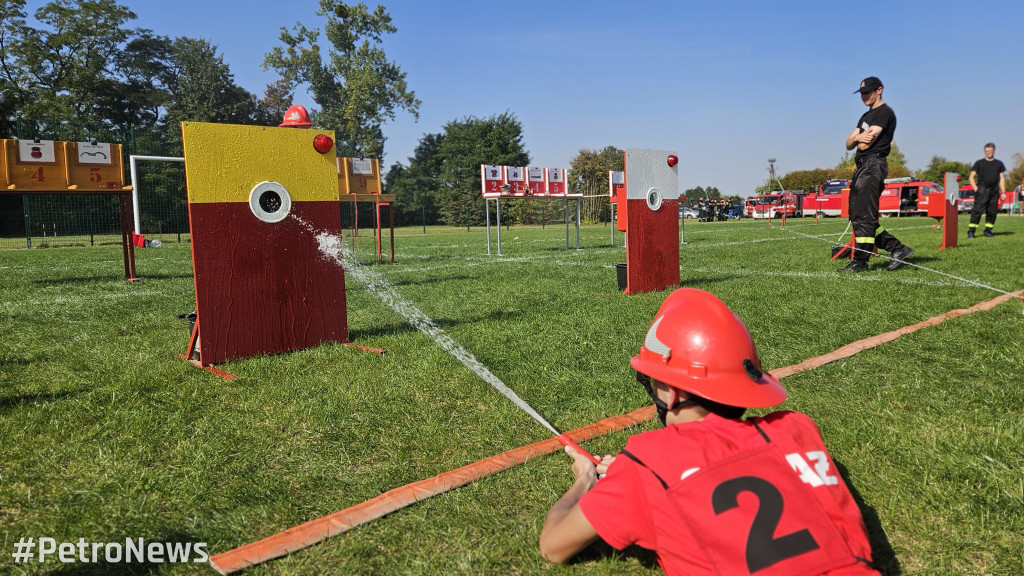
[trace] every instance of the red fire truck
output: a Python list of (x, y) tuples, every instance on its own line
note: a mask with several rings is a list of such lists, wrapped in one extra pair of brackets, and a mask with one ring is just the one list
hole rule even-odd
[(781, 218), (784, 212), (787, 217), (799, 217), (803, 215), (803, 201), (804, 195), (803, 191), (790, 191), (775, 191), (753, 197), (754, 203), (753, 219)]
[(841, 179), (831, 179), (826, 181), (821, 185), (816, 193), (809, 194), (803, 198), (803, 213), (807, 215), (828, 216), (840, 216), (842, 207), (841, 203), (843, 190), (849, 188), (849, 180)]
[(928, 198), (930, 194), (943, 191), (943, 187), (933, 182), (916, 180), (909, 177), (885, 179), (885, 187), (879, 201), (879, 214), (884, 215), (927, 215), (928, 203)]

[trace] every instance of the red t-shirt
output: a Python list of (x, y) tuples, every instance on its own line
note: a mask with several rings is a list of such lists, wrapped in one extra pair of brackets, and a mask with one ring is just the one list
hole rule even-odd
[(634, 544), (655, 551), (665, 574), (754, 574), (761, 576), (780, 574), (827, 574), (831, 575), (878, 574), (869, 565), (871, 558), (870, 544), (860, 511), (825, 448), (816, 424), (808, 417), (797, 412), (781, 411), (740, 421), (726, 419), (710, 414), (701, 421), (670, 426), (631, 437), (604, 477), (579, 502), (581, 510), (600, 536), (618, 550)]

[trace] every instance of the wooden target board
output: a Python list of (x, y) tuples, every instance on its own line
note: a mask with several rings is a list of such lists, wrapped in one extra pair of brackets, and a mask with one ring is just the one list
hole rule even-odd
[(335, 147), (322, 154), (312, 147), (314, 138), (321, 133), (334, 138), (333, 132), (299, 129), (184, 122), (182, 126), (191, 231), (199, 339), (199, 361), (204, 366), (240, 358), (307, 348), (327, 342), (344, 342), (348, 339), (344, 273), (340, 260), (341, 219)]
[[(668, 151), (627, 149), (625, 155), (626, 214), (627, 226), (627, 289), (630, 294), (660, 290), (680, 284), (679, 222), (678, 207), (678, 167), (667, 162), (670, 156), (675, 157), (675, 152)], [(620, 201), (619, 210), (624, 207)]]

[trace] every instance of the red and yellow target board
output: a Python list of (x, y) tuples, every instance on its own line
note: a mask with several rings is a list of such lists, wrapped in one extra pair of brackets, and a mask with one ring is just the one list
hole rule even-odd
[(197, 311), (197, 321), (190, 348), (198, 341), (199, 362), (204, 366), (240, 358), (307, 348), (327, 342), (345, 342), (348, 338), (344, 274), (340, 261), (341, 226), (338, 181), (333, 133), (299, 129), (186, 122), (182, 125), (192, 243)]

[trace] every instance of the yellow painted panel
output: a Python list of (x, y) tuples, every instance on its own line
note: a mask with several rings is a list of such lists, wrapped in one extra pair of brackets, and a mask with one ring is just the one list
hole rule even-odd
[(42, 149), (39, 160), (28, 157), (22, 158), (21, 147), (31, 148), (33, 141), (5, 140), (4, 169), (7, 185), (4, 187), (10, 190), (65, 190), (68, 186), (67, 168), (64, 147), (65, 143), (61, 141), (40, 141), (38, 148)]
[(379, 163), (378, 159), (359, 159), (344, 157), (339, 159), (338, 170), (338, 183), (341, 194), (381, 194), (381, 185)]
[(74, 187), (78, 190), (87, 190), (98, 189), (102, 190), (115, 189), (121, 189), (124, 184), (124, 174), (121, 150), (121, 144), (111, 144), (101, 145), (108, 148), (101, 153), (109, 157), (104, 162), (79, 162), (78, 142), (68, 142), (66, 146), (69, 180), (69, 185)]
[(313, 139), (322, 133), (334, 140), (334, 132), (308, 129), (183, 122), (182, 126), (187, 187), (189, 201), (195, 203), (230, 202), (248, 202), (250, 193), (257, 184), (266, 181), (277, 182), (287, 190), (292, 201), (323, 201), (339, 199), (335, 146), (322, 155), (313, 148)]

